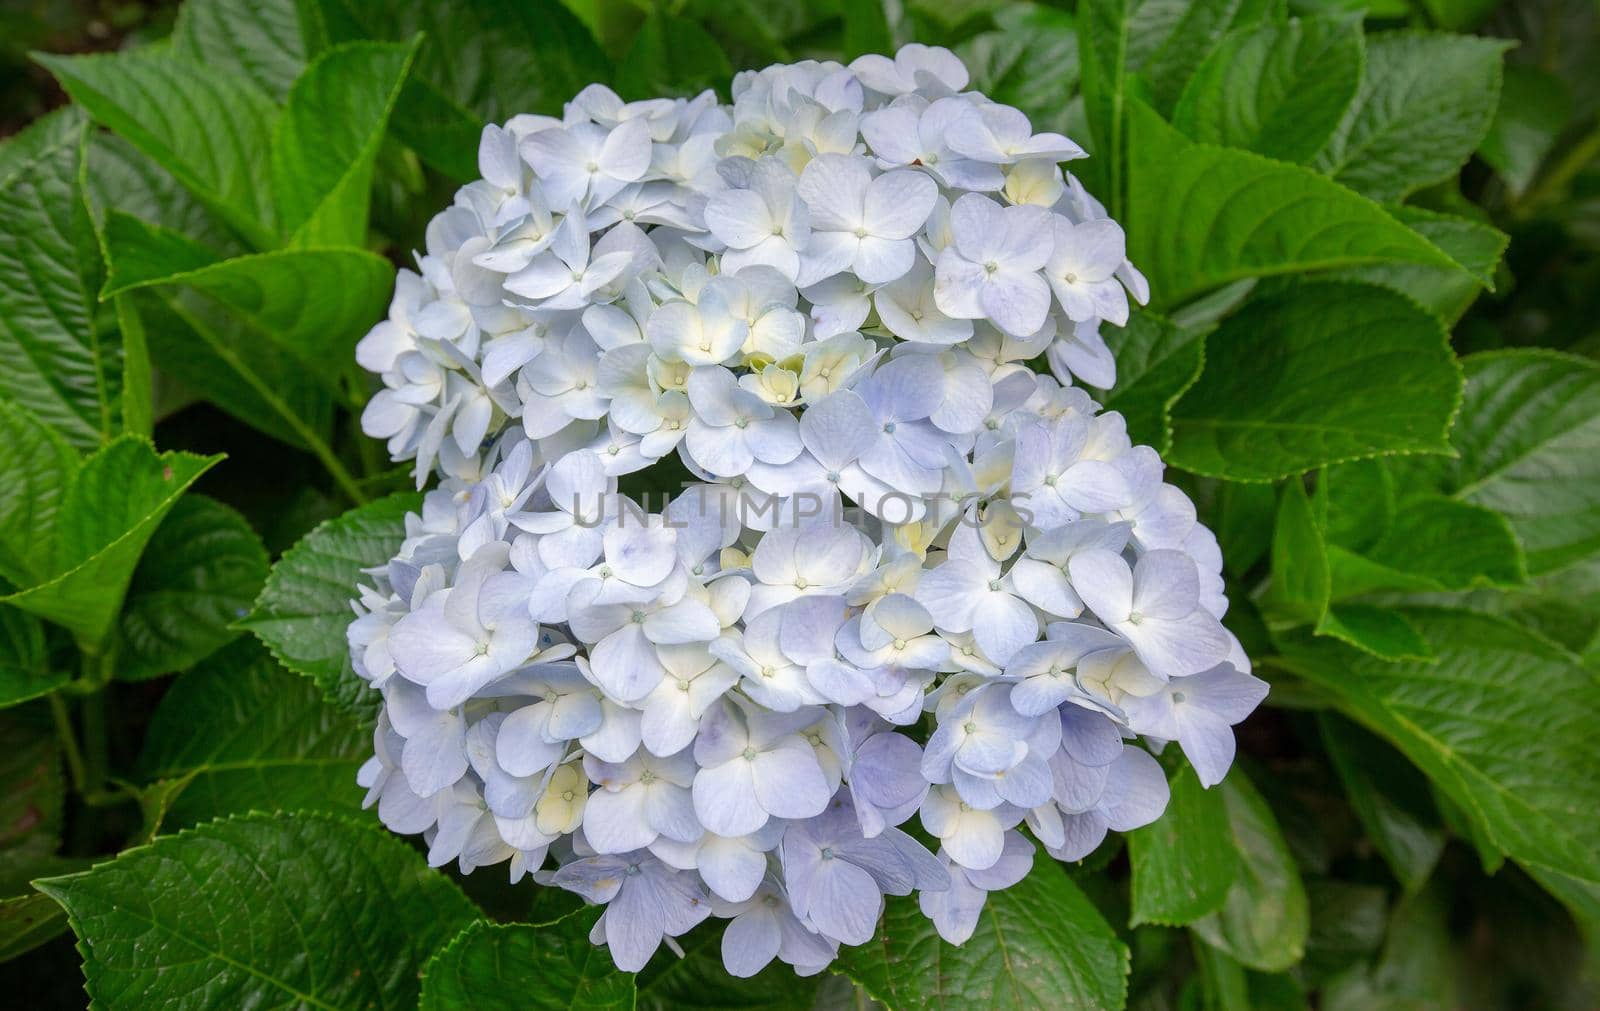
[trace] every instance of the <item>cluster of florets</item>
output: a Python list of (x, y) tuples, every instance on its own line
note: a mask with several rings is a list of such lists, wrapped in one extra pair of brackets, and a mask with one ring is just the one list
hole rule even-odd
[[(963, 89), (967, 70), (946, 50), (910, 46), (896, 57), (774, 67), (735, 78), (733, 107), (720, 106), (710, 91), (696, 99), (624, 103), (607, 88), (592, 85), (567, 106), (565, 119), (526, 115), (484, 130), (480, 179), (430, 224), (418, 274), (401, 270), (390, 315), (358, 348), (358, 359), (385, 382), (362, 418), (366, 433), (387, 440), (395, 460), (415, 459), (419, 485), (433, 469), (468, 481), (482, 479), (486, 438), (507, 424), (518, 424), (548, 460), (585, 445), (601, 451), (609, 474), (627, 474), (678, 450), (691, 470), (719, 479), (747, 476), (762, 490), (784, 495), (804, 467), (796, 417), (808, 406), (855, 383), (880, 356), (926, 356), (943, 376), (949, 403), (933, 422), (942, 433), (959, 436), (988, 414), (1016, 405), (994, 398), (983, 379), (1045, 353), (1058, 378), (1110, 388), (1116, 372), (1099, 324), (1126, 322), (1129, 292), (1143, 302), (1146, 282), (1125, 259), (1123, 231), (1058, 163), (1084, 154), (1063, 135), (1032, 133), (1025, 115)], [(920, 445), (903, 467), (882, 451), (863, 458), (865, 476), (907, 495), (935, 491), (944, 462), (935, 445)], [(881, 390), (868, 409), (886, 419)]]
[[(1071, 379), (1109, 387), (1115, 374), (1098, 325), (1122, 322), (1144, 282), (1125, 259), (1120, 229), (1057, 163), (1083, 154), (1063, 136), (1033, 133), (1023, 114), (963, 90), (968, 74), (949, 51), (909, 46), (896, 57), (775, 67), (737, 77), (731, 109), (714, 99), (625, 103), (604, 88), (585, 89), (559, 119), (527, 116), (484, 131), (479, 180), (431, 224), (420, 276), (402, 272), (392, 311), (357, 352), (386, 382), (363, 421), (425, 480), (440, 472), (396, 559), (370, 573), (349, 632), (354, 668), (385, 700), (362, 783), (392, 830), (425, 835), (431, 863), (499, 864), (606, 905), (592, 935), (627, 970), (711, 915), (730, 919), (722, 948), (728, 971), (747, 976), (777, 958), (808, 974), (872, 936), (886, 896), (913, 894), (947, 940), (971, 935), (987, 894), (1028, 874), (1036, 842), (1057, 859), (1081, 860), (1106, 836), (1158, 818), (1168, 799), (1163, 769), (1135, 739), (1178, 742), (1205, 783), (1219, 782), (1234, 757), (1232, 729), (1266, 694), (1226, 629), (1220, 551), (1158, 459)], [(667, 494), (625, 494), (623, 482), (674, 451), (697, 480)], [(902, 829), (915, 816), (934, 850)], [(1027, 366), (1047, 354), (1054, 376)]]

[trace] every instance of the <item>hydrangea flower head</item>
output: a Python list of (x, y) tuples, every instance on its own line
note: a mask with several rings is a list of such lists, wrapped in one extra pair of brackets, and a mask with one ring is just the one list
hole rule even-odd
[[(607, 907), (591, 937), (631, 971), (709, 917), (728, 921), (722, 949), (730, 973), (750, 976), (776, 958), (809, 975), (873, 934), (887, 896), (911, 896), (951, 944), (970, 937), (988, 892), (1016, 884), (1039, 856), (1081, 860), (1105, 838), (1159, 818), (1168, 787), (1151, 749), (1176, 740), (1207, 785), (1220, 781), (1233, 757), (1232, 729), (1266, 694), (1225, 627), (1218, 546), (1159, 461), (1074, 381), (1111, 386), (1115, 363), (1106, 341), (1148, 295), (1117, 225), (1062, 166), (1085, 152), (968, 87), (967, 69), (947, 50), (908, 45), (895, 56), (773, 67), (736, 76), (731, 107), (713, 96), (629, 103), (593, 85), (556, 117), (520, 116), (483, 132), (479, 179), (433, 220), (415, 272), (402, 270), (390, 314), (357, 347), (357, 360), (383, 380), (362, 421), (429, 489), (394, 560), (369, 572), (348, 631), (353, 665), (385, 702), (360, 780), (386, 826), (427, 840), (430, 863), (499, 864)], [(915, 818), (936, 851), (902, 829)]]

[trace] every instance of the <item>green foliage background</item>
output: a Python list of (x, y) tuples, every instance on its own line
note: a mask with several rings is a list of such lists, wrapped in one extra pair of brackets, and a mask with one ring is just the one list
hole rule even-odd
[[(1553, 1008), (1595, 1008), (1600, 908), (1600, 5), (1590, 0), (1087, 0), (1071, 3), (713, 0), (463, 0), (193, 0), (176, 11), (133, 4), (19, 5), (0, 16), (0, 92), (13, 135), (0, 144), (0, 975), (16, 1006), (114, 1007), (722, 1007)], [(1101, 398), (1163, 455), (1223, 544), (1235, 630), (1274, 689), (1265, 708), (1240, 728), (1241, 760), (1225, 784), (1207, 791), (1173, 752), (1169, 814), (1069, 868), (1041, 859), (1022, 885), (992, 896), (974, 939), (960, 950), (941, 944), (908, 899), (891, 902), (879, 937), (819, 979), (725, 977), (709, 925), (633, 978), (584, 940), (593, 916), (555, 892), (426, 870), (419, 853), (357, 810), (373, 707), (345, 660), (346, 586), (392, 552), (414, 494), (353, 422), (372, 389), (351, 358), (427, 219), (474, 170), (479, 128), (520, 111), (552, 112), (587, 82), (608, 81), (628, 98), (726, 88), (733, 69), (886, 50), (910, 40), (953, 46), (983, 90), (1091, 149), (1083, 177), (1127, 227), (1131, 255), (1150, 277), (1154, 303), (1114, 335), (1120, 384)]]

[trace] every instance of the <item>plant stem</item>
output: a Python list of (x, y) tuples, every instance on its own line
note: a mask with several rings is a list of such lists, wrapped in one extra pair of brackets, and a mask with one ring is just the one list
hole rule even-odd
[(69, 775), (75, 790), (82, 794), (85, 781), (85, 771), (84, 762), (72, 724), (71, 716), (64, 698), (58, 693), (52, 693), (48, 697), (57, 735), (68, 767)]
[(80, 702), (83, 739), (83, 782), (79, 791), (87, 798), (97, 797), (102, 791), (108, 769), (109, 751), (107, 733), (106, 708), (106, 694), (103, 690), (84, 695)]
[[(114, 647), (100, 652), (83, 652), (80, 676), (49, 697), (58, 735), (68, 764), (74, 789), (90, 804), (103, 802), (105, 798), (104, 784), (109, 766), (109, 749), (105, 691), (115, 674), (116, 652)], [(70, 694), (79, 697), (82, 740), (75, 734), (65, 696)]]
[(364, 481), (370, 481), (378, 477), (384, 469), (384, 462), (379, 457), (377, 452), (378, 440), (365, 437), (359, 430), (359, 414), (356, 414), (356, 426), (357, 430), (356, 439), (357, 451), (362, 465), (362, 477)]
[(221, 358), (274, 410), (319, 460), (341, 490), (357, 505), (366, 504), (368, 497), (322, 437), (315, 431), (267, 384), (243, 363), (227, 344), (204, 323), (175, 299), (168, 296), (165, 300), (171, 311), (181, 319)]
[(333, 453), (330, 447), (323, 443), (313, 443), (313, 449), (339, 487), (352, 501), (354, 505), (362, 505), (368, 502), (369, 498), (361, 489), (359, 484)]

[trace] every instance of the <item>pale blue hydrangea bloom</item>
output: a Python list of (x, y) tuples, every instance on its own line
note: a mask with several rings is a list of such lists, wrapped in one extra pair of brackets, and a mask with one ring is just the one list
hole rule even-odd
[[(1084, 151), (973, 90), (961, 60), (941, 48), (907, 46), (894, 56), (771, 67), (736, 77), (730, 107), (715, 97), (628, 103), (601, 85), (585, 89), (557, 116), (519, 116), (483, 131), (478, 179), (430, 223), (414, 270), (400, 271), (390, 312), (357, 347), (357, 362), (383, 379), (361, 420), (429, 489), (388, 563), (366, 571), (347, 634), (352, 667), (384, 701), (359, 783), (389, 828), (424, 839), (430, 864), (501, 865), (605, 907), (592, 936), (630, 971), (711, 916), (725, 920), (723, 963), (741, 977), (779, 960), (809, 975), (873, 936), (886, 903), (910, 896), (951, 944), (971, 936), (987, 896), (1024, 878), (1037, 853), (1071, 861), (1162, 814), (1168, 781), (1146, 746), (1176, 742), (1207, 786), (1219, 782), (1233, 759), (1233, 732), (1267, 690), (1226, 628), (1221, 550), (1161, 461), (1074, 380), (1109, 389), (1116, 373), (1107, 337), (1149, 293), (1117, 225), (1062, 165)], [(631, 476), (673, 456), (696, 480), (671, 495), (626, 496)], [(936, 841), (937, 855), (902, 828), (913, 818)]]

